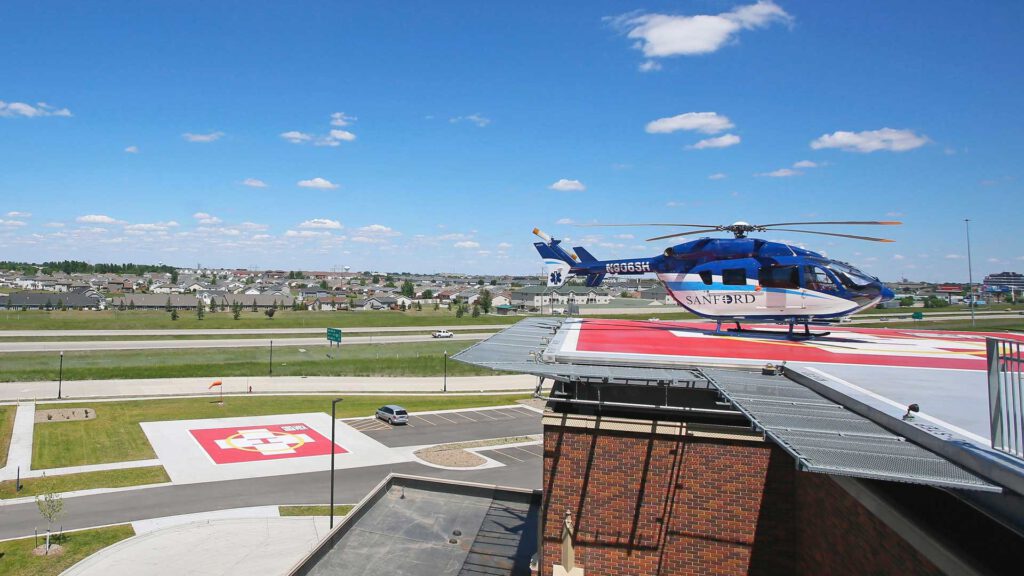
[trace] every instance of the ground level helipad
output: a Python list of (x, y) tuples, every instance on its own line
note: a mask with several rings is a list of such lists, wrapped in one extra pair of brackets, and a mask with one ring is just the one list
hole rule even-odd
[(989, 426), (985, 348), (986, 337), (992, 336), (1023, 340), (1024, 336), (1002, 333), (846, 327), (815, 328), (815, 332), (831, 332), (827, 335), (808, 340), (791, 340), (786, 337), (787, 327), (770, 325), (744, 325), (757, 331), (715, 333), (715, 325), (676, 322), (582, 319), (565, 322), (544, 354), (549, 360), (609, 363), (626, 362), (635, 365), (723, 365), (779, 363), (802, 367), (850, 391), (895, 408), (918, 402), (925, 417), (952, 428), (981, 443), (988, 442)]
[[(331, 442), (331, 417), (324, 413), (308, 413), (247, 417), (225, 418), (141, 423), (142, 427), (172, 481), (176, 483), (191, 483), (282, 475), (326, 470), (330, 467)], [(409, 451), (390, 448), (339, 420), (335, 429), (335, 468), (340, 469), (398, 463), (412, 460)]]

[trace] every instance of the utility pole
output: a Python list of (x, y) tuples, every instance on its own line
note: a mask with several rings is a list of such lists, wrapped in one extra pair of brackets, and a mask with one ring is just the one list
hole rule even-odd
[(61, 394), (62, 386), (62, 370), (64, 353), (62, 350), (60, 353), (59, 381), (58, 394), (58, 399), (62, 399), (62, 392)]
[(969, 227), (970, 219), (965, 219), (966, 234), (967, 240), (968, 261), (969, 269), (969, 283), (970, 305), (972, 328), (975, 327), (975, 315), (976, 301), (974, 295), (973, 280), (971, 251)]
[(444, 371), (443, 388), (443, 392), (447, 392), (447, 360), (448, 356), (447, 351), (444, 351)]
[(331, 468), (330, 491), (330, 514), (329, 529), (333, 529), (334, 511), (334, 498), (335, 470), (334, 466), (335, 456), (335, 438), (336, 416), (336, 404), (344, 400), (341, 398), (332, 399), (332, 409), (331, 414), (332, 420), (331, 443)]
[(274, 341), (270, 340), (270, 344), (269, 365), (269, 375), (272, 376), (273, 362), (272, 355), (273, 357), (273, 342)]

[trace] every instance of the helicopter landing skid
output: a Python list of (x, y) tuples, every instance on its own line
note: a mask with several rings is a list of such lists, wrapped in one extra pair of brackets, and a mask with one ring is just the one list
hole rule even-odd
[[(795, 322), (788, 323), (789, 329), (786, 335), (787, 339), (796, 341), (811, 340), (815, 338), (827, 336), (832, 333), (828, 331), (815, 333), (810, 333), (809, 323), (804, 323), (804, 330), (802, 334), (794, 332)], [(736, 328), (727, 328), (725, 332), (736, 333), (746, 333), (757, 334), (757, 333), (778, 335), (780, 332), (769, 330), (760, 330), (748, 328), (743, 328), (738, 321), (735, 321)], [(722, 334), (722, 322), (717, 320), (715, 331), (716, 334)]]

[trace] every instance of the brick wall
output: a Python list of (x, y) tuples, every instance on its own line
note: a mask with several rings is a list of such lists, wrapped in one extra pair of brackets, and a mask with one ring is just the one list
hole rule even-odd
[(796, 471), (792, 457), (770, 443), (764, 443), (549, 426), (545, 426), (543, 544), (541, 574), (548, 575), (560, 556), (560, 534), (567, 509), (576, 529), (576, 562), (590, 575), (781, 575), (940, 574), (936, 568), (827, 476)]
[(548, 426), (545, 430), (545, 511), (543, 531), (544, 559), (543, 574), (550, 574), (550, 566), (558, 559), (562, 521), (568, 509), (576, 528), (576, 558), (589, 574), (719, 574), (740, 575), (748, 572), (771, 450), (769, 444), (748, 442), (673, 437)]

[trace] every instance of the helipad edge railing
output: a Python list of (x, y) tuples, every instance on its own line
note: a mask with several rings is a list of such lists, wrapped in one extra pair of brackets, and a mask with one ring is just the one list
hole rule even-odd
[(986, 339), (989, 393), (991, 437), (991, 444), (993, 449), (1024, 459), (1024, 353), (1024, 344), (1020, 341), (991, 337)]

